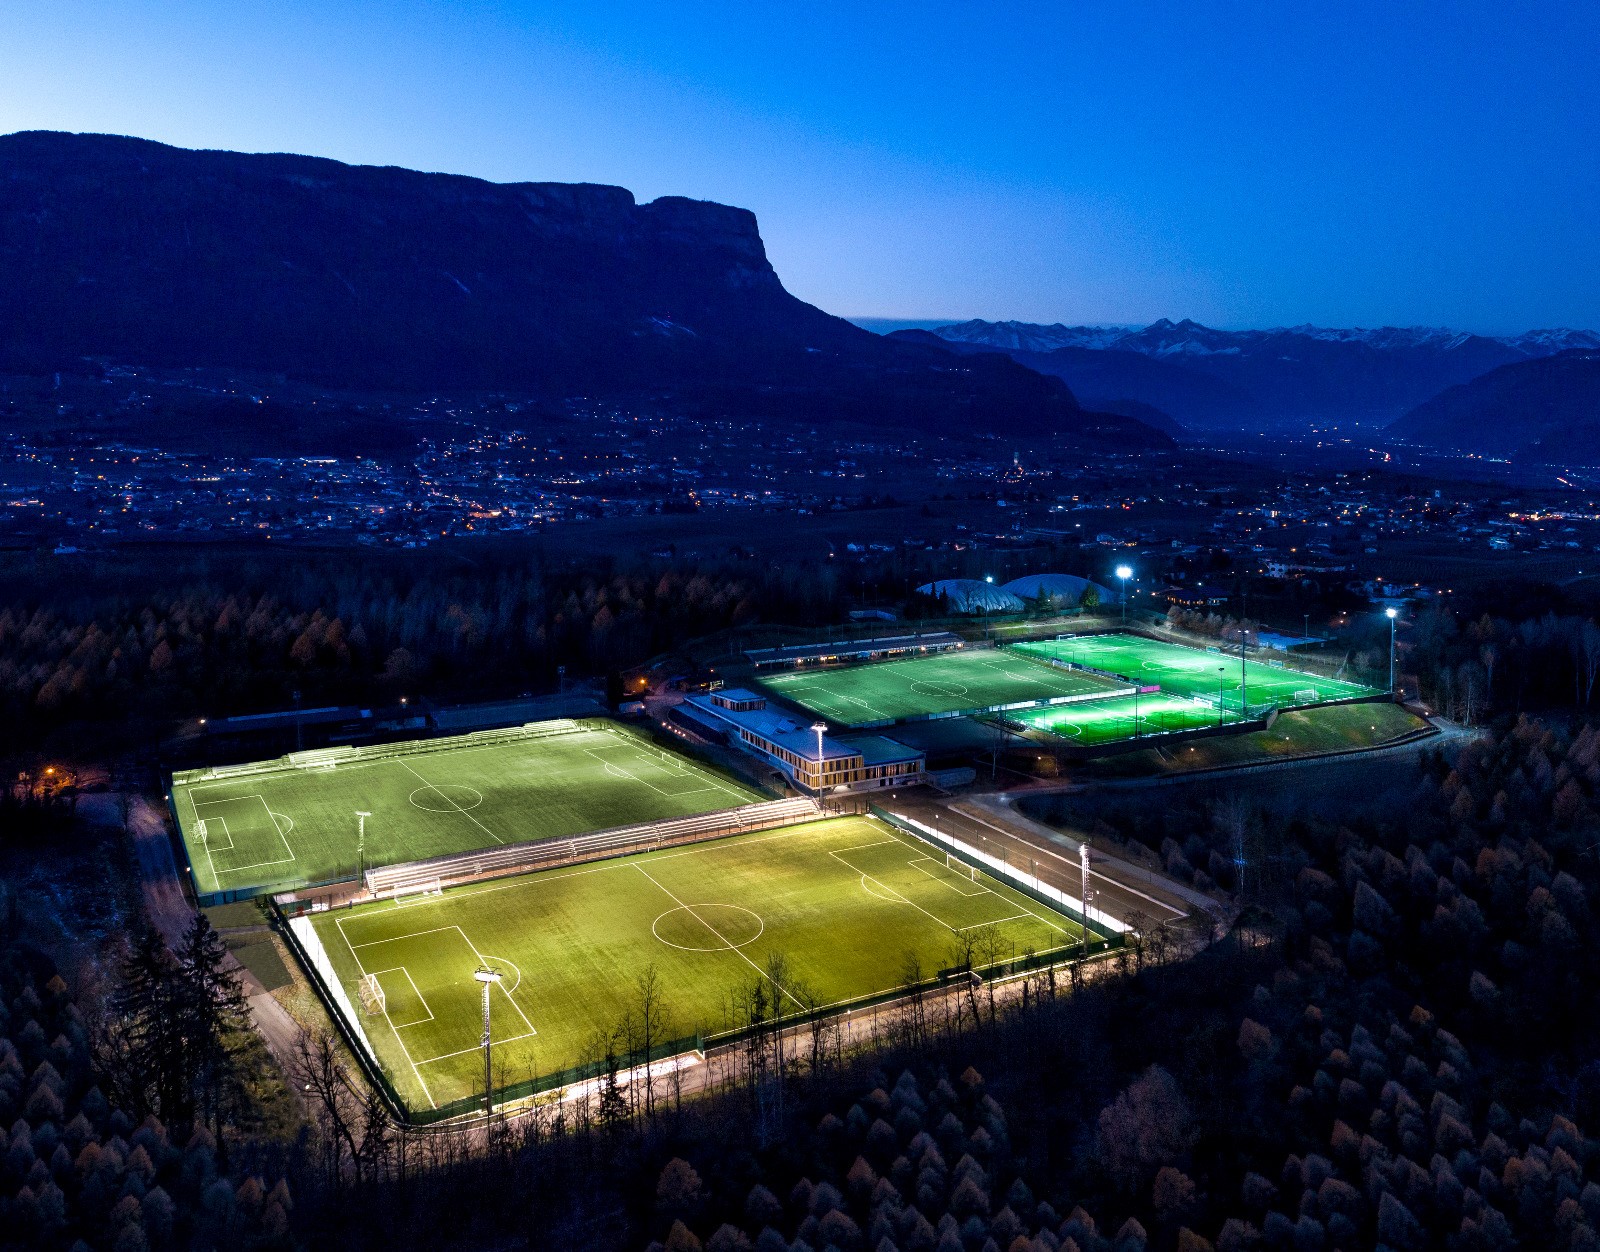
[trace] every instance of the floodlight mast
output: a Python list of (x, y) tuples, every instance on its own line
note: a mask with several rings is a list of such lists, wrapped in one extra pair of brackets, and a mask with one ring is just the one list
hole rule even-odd
[(1115, 572), (1121, 583), (1121, 624), (1126, 625), (1127, 619), (1126, 615), (1127, 601), (1126, 585), (1133, 572), (1131, 566), (1124, 564), (1117, 566)]
[(825, 760), (824, 755), (824, 735), (828, 725), (821, 720), (812, 725), (811, 730), (817, 735), (817, 758), (816, 785), (819, 795), (821, 791)]
[(484, 1107), (486, 1116), (492, 1114), (493, 1104), (493, 1093), (491, 1047), (490, 988), (501, 982), (501, 973), (489, 967), (481, 967), (474, 972), (474, 978), (482, 985), (482, 1030), (481, 1043), (484, 1055), (485, 1077)]
[(1398, 609), (1390, 606), (1385, 611), (1391, 625), (1391, 636), (1389, 654), (1389, 691), (1392, 696), (1395, 692), (1396, 644), (1396, 622), (1398, 614)]
[(357, 849), (358, 871), (364, 873), (364, 834), (365, 820), (372, 815), (370, 811), (355, 811), (358, 819), (358, 844)]
[(1091, 890), (1090, 881), (1090, 852), (1087, 840), (1080, 844), (1080, 867), (1082, 884), (1083, 928), (1083, 956), (1087, 958), (1089, 947), (1089, 919)]

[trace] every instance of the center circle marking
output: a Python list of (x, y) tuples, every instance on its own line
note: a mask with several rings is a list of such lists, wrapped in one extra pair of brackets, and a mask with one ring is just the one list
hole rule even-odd
[(481, 793), (474, 788), (462, 785), (446, 784), (424, 786), (413, 791), (409, 798), (412, 805), (428, 812), (447, 813), (473, 809), (479, 806), (483, 800)]
[(764, 931), (764, 920), (753, 911), (741, 906), (721, 904), (697, 904), (693, 906), (681, 906), (662, 913), (652, 922), (652, 932), (655, 938), (668, 946), (691, 952), (726, 951), (744, 947), (758, 939)]

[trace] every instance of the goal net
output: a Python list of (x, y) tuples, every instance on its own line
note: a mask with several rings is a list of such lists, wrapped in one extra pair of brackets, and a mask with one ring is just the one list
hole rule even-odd
[(1308, 688), (1303, 688), (1294, 692), (1294, 699), (1297, 703), (1306, 704), (1317, 702), (1319, 696), (1317, 689)]
[(946, 869), (961, 877), (966, 878), (974, 882), (978, 881), (976, 868), (968, 864), (953, 854), (946, 852)]
[(198, 819), (195, 824), (195, 833), (197, 841), (203, 845), (207, 842), (207, 822), (203, 819)]
[(358, 988), (358, 993), (363, 1009), (368, 1016), (381, 1015), (386, 1009), (385, 993), (375, 973), (369, 973), (362, 976)]
[(416, 897), (437, 896), (442, 894), (442, 879), (437, 876), (419, 878), (398, 884), (393, 890), (392, 897), (397, 903), (404, 903), (406, 899)]

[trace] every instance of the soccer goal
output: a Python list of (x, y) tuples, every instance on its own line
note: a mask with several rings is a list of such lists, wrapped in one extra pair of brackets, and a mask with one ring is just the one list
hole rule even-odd
[(442, 881), (438, 876), (426, 878), (418, 878), (398, 884), (392, 891), (392, 899), (399, 905), (410, 899), (442, 895)]
[(205, 819), (197, 819), (194, 829), (197, 842), (203, 846), (207, 843), (207, 824)]
[(1303, 688), (1294, 692), (1294, 699), (1296, 703), (1302, 704), (1315, 703), (1319, 698), (1319, 693), (1316, 689), (1308, 688)]
[(385, 993), (375, 973), (367, 973), (362, 976), (358, 988), (358, 993), (364, 1012), (369, 1016), (378, 1016), (386, 1011)]
[(968, 864), (948, 851), (945, 856), (947, 870), (974, 882), (978, 881), (976, 868)]

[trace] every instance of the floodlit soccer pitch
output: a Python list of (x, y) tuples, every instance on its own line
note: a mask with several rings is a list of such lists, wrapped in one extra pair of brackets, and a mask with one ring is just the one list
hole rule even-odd
[[(1237, 712), (1241, 680), (1238, 650), (1214, 652), (1128, 634), (1113, 633), (1015, 644), (1011, 650), (1040, 658), (1074, 662), (1121, 675), (1133, 681), (1161, 686), (1162, 694), (1222, 700), (1225, 706)], [(1381, 693), (1364, 685), (1246, 659), (1244, 667), (1245, 697), (1252, 707), (1271, 704), (1285, 707), (1369, 697)]]
[[(760, 982), (791, 1014), (889, 992), (905, 983), (908, 955), (915, 955), (925, 978), (960, 964), (964, 936), (977, 948), (976, 965), (1069, 947), (1083, 938), (1073, 920), (875, 818), (834, 819), (462, 887), (402, 902), (384, 901), (312, 915), (312, 925), (381, 1065), (407, 1106), (423, 1111), (482, 1093), (481, 986), (473, 972), (486, 964), (503, 975), (490, 992), (495, 1084), (500, 1089), (594, 1062), (628, 1013), (638, 1022), (638, 980), (653, 965), (667, 1018), (658, 1037), (664, 1040), (729, 1029), (731, 994)], [(369, 973), (383, 989), (382, 1006), (364, 1007), (359, 987)], [(781, 982), (772, 978), (776, 953), (783, 957)]]
[(841, 726), (855, 726), (959, 713), (977, 713), (1012, 704), (1115, 691), (1118, 684), (1102, 677), (1053, 668), (1043, 660), (1000, 649), (982, 649), (900, 660), (762, 676), (756, 682), (771, 693)]
[[(1137, 736), (1172, 733), (1219, 725), (1219, 710), (1190, 698), (1161, 694), (1122, 696), (1086, 703), (1021, 710), (1007, 715), (1008, 719), (1034, 730), (1039, 730), (1090, 747), (1129, 740)], [(1228, 721), (1237, 720), (1239, 714), (1232, 712), (1221, 715)]]
[[(199, 895), (305, 885), (358, 876), (364, 868), (525, 841), (558, 838), (634, 824), (689, 816), (760, 801), (767, 798), (618, 724), (572, 724), (571, 729), (483, 740), (465, 736), (419, 745), (396, 745), (393, 754), (367, 749), (371, 755), (301, 768), (288, 764), (235, 777), (205, 780), (203, 771), (175, 778), (171, 796)], [(358, 818), (366, 811), (364, 845), (358, 849)]]

